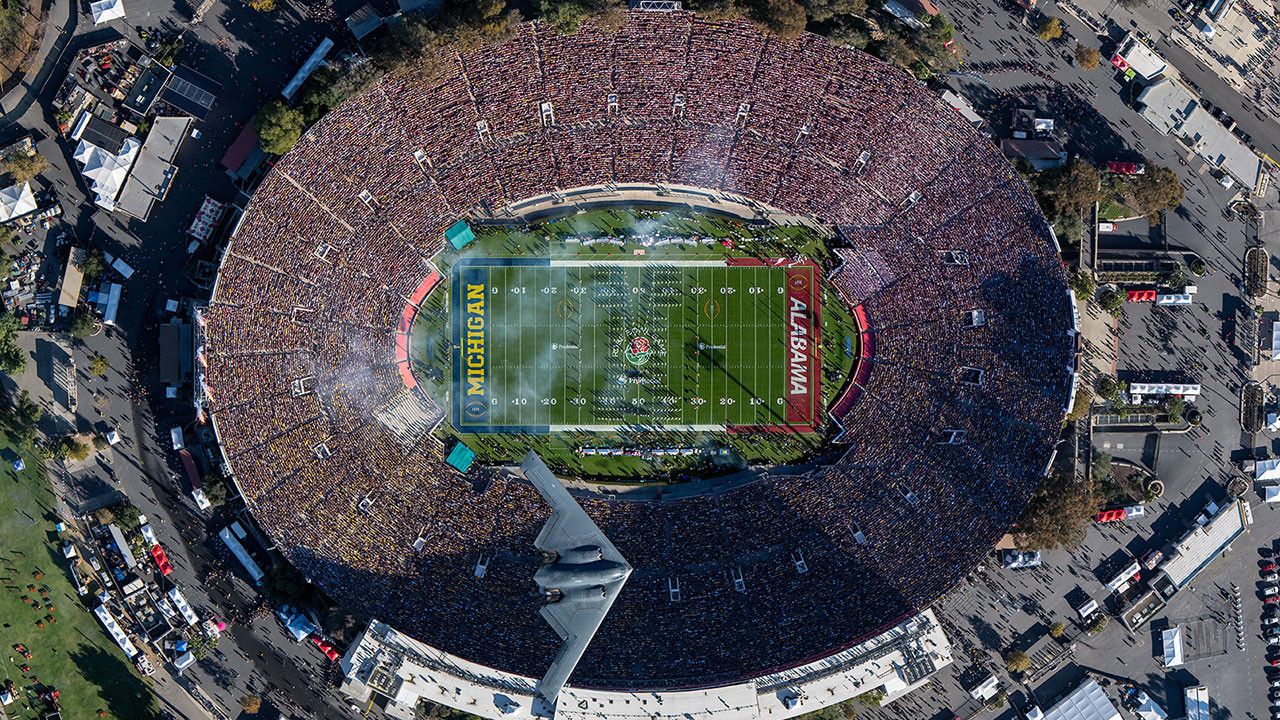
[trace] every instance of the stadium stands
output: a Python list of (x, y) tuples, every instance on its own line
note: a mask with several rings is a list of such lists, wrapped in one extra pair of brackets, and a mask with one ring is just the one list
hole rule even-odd
[[(707, 22), (684, 13), (635, 13), (616, 35), (589, 24), (567, 36), (532, 22), (505, 44), (461, 54), (435, 86), (422, 85), (410, 72), (385, 78), (317, 123), (263, 181), (227, 251), (207, 317), (209, 409), (237, 480), (256, 518), (302, 572), (346, 606), (480, 664), (537, 677), (560, 642), (540, 617), (532, 574), (540, 562), (532, 542), (548, 511), (533, 488), (494, 469), (450, 470), (437, 441), (389, 430), (380, 418), (404, 413), (406, 388), (397, 366), (396, 331), (449, 227), (474, 207), (493, 212), (531, 195), (610, 182), (672, 182), (733, 192), (838, 226), (852, 248), (834, 281), (872, 326), (876, 355), (859, 379), (859, 402), (841, 408), (848, 450), (834, 467), (793, 477), (774, 477), (710, 495), (669, 501), (584, 500), (585, 508), (637, 568), (570, 683), (593, 688), (694, 687), (760, 675), (832, 654), (928, 606), (970, 571), (1016, 518), (1049, 458), (1067, 399), (1072, 349), (1065, 277), (1043, 217), (1010, 165), (957, 114), (909, 76), (866, 55), (807, 34), (792, 42), (761, 35), (748, 24)], [(975, 308), (986, 314), (982, 327), (965, 328), (961, 318)], [(983, 369), (981, 384), (960, 383), (958, 369)], [(555, 124), (542, 120), (546, 102), (553, 105)], [(473, 571), (480, 557), (489, 559), (482, 579)]]

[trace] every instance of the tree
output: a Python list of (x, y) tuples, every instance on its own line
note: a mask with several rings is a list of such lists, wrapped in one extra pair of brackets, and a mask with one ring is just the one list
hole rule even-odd
[(1092, 396), (1087, 388), (1082, 384), (1077, 387), (1072, 407), (1071, 413), (1065, 418), (1066, 422), (1074, 422), (1084, 417), (1088, 411), (1092, 401)]
[(1044, 192), (1058, 215), (1081, 215), (1103, 196), (1100, 190), (1100, 174), (1096, 168), (1079, 158), (1073, 158), (1064, 166), (1042, 173), (1039, 180)]
[(1183, 399), (1176, 397), (1169, 397), (1162, 403), (1164, 411), (1168, 414), (1169, 422), (1174, 424), (1181, 423), (1184, 418), (1184, 414), (1186, 407)]
[(577, 31), (582, 20), (588, 17), (596, 12), (595, 3), (585, 0), (541, 0), (541, 14), (543, 21), (562, 33), (573, 33)]
[(1063, 33), (1061, 28), (1061, 24), (1059, 19), (1055, 17), (1048, 17), (1040, 22), (1037, 34), (1040, 40), (1048, 42), (1055, 40), (1061, 37)]
[(98, 277), (105, 273), (108, 266), (106, 261), (104, 252), (99, 248), (91, 248), (86, 253), (81, 269), (85, 278), (90, 279)]
[(1100, 51), (1082, 44), (1077, 44), (1075, 51), (1075, 57), (1078, 66), (1085, 70), (1093, 70), (1099, 67), (1101, 56)]
[(365, 90), (379, 77), (380, 69), (376, 64), (357, 57), (336, 60), (317, 70), (308, 81), (305, 89), (299, 98), (296, 107), (302, 113), (305, 124), (310, 125), (317, 121), (330, 109)]
[(249, 0), (250, 7), (260, 12), (269, 12), (276, 9), (276, 0)]
[(103, 450), (107, 448), (109, 444), (108, 440), (104, 435), (99, 433), (94, 435), (92, 439), (92, 443), (95, 450)]
[(93, 316), (85, 310), (77, 310), (73, 316), (69, 326), (69, 330), (73, 337), (77, 339), (83, 339), (89, 337), (93, 333), (95, 324)]
[(1031, 662), (1030, 658), (1022, 650), (1012, 650), (1006, 656), (1006, 665), (1009, 671), (1013, 673), (1020, 673), (1024, 672), (1030, 668)]
[(105, 377), (110, 366), (109, 362), (102, 354), (95, 354), (91, 360), (90, 365), (90, 372), (94, 375), (100, 377)]
[(1073, 477), (1055, 471), (1042, 480), (1034, 493), (1019, 522), (1014, 538), (1022, 549), (1039, 549), (1052, 550), (1060, 547), (1071, 548), (1077, 546), (1084, 537), (1088, 524), (1093, 518), (1098, 506), (1095, 484), (1091, 481), (1079, 482)]
[(748, 15), (761, 29), (784, 39), (794, 39), (804, 31), (808, 18), (804, 7), (796, 0), (754, 0), (748, 6)]
[(1157, 225), (1160, 221), (1160, 212), (1178, 207), (1184, 199), (1185, 191), (1175, 171), (1169, 168), (1149, 166), (1144, 174), (1132, 176), (1129, 185), (1134, 200), (1150, 222)]
[(12, 376), (22, 374), (26, 368), (26, 353), (16, 344), (16, 332), (21, 326), (20, 320), (13, 314), (6, 312), (0, 312), (0, 372)]
[(1095, 389), (1100, 397), (1110, 402), (1116, 402), (1119, 398), (1120, 388), (1115, 379), (1110, 376), (1102, 375), (1095, 382)]
[(209, 478), (204, 483), (202, 488), (206, 498), (211, 505), (218, 506), (226, 502), (229, 494), (229, 490), (226, 483), (221, 478)]
[(1098, 301), (1100, 306), (1114, 317), (1119, 317), (1123, 315), (1123, 310), (1124, 296), (1120, 292), (1113, 288), (1107, 288), (1099, 294)]
[(48, 161), (43, 155), (36, 153), (29, 153), (20, 149), (15, 149), (4, 155), (0, 160), (0, 167), (13, 178), (14, 184), (21, 184), (29, 181), (48, 169)]
[(6, 226), (0, 226), (0, 245), (14, 243), (15, 237), (13, 230)]
[(845, 45), (858, 49), (866, 49), (871, 42), (870, 32), (864, 23), (843, 23), (833, 28), (827, 34), (834, 44)]
[(239, 699), (239, 703), (244, 711), (249, 714), (257, 714), (261, 708), (262, 702), (260, 697), (253, 695), (249, 695)]
[(272, 101), (259, 110), (253, 121), (259, 135), (261, 145), (266, 152), (276, 155), (284, 155), (296, 144), (305, 128), (303, 114), (279, 101)]
[(804, 0), (805, 8), (810, 22), (819, 23), (851, 15), (861, 16), (867, 12), (868, 6), (866, 0)]
[(1069, 279), (1069, 285), (1078, 301), (1086, 301), (1092, 297), (1096, 289), (1096, 282), (1094, 276), (1091, 271), (1085, 269), (1072, 273)]
[(1050, 636), (1057, 638), (1061, 638), (1065, 632), (1065, 624), (1060, 621), (1052, 624), (1049, 629)]
[(1102, 452), (1095, 452), (1093, 460), (1091, 464), (1091, 475), (1094, 480), (1099, 483), (1108, 480), (1112, 477), (1113, 461), (1113, 456), (1108, 453)]
[(1055, 236), (1066, 245), (1078, 245), (1083, 239), (1085, 228), (1084, 220), (1081, 215), (1074, 213), (1067, 213), (1057, 216), (1054, 225)]
[(19, 442), (24, 444), (35, 440), (38, 432), (38, 427), (43, 418), (44, 413), (41, 407), (31, 400), (28, 391), (22, 390), (13, 405), (4, 407), (2, 416), (3, 425)]
[(124, 529), (128, 531), (136, 531), (140, 526), (141, 513), (139, 509), (126, 501), (113, 506), (112, 510), (115, 517), (115, 521)]
[(79, 461), (86, 459), (89, 453), (89, 446), (81, 442), (74, 435), (67, 435), (56, 439), (47, 448), (48, 455), (58, 459), (68, 459)]
[(734, 20), (744, 18), (744, 10), (731, 0), (687, 0), (683, 4), (684, 9), (695, 13), (701, 17), (713, 21)]

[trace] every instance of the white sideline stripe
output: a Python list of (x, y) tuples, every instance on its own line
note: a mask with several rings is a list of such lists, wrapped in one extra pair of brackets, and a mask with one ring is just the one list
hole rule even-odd
[(552, 267), (590, 267), (613, 266), (623, 266), (642, 263), (649, 266), (662, 265), (689, 267), (728, 267), (728, 262), (721, 260), (691, 260), (687, 261), (679, 260), (621, 260), (617, 259), (601, 260), (557, 260), (553, 259), (549, 261)]
[[(631, 430), (646, 427), (642, 425), (609, 424), (605, 425), (552, 425), (548, 427), (551, 432), (597, 431)], [(704, 425), (696, 424), (677, 425), (673, 424), (661, 424), (658, 428), (662, 431), (676, 430), (681, 431), (695, 431), (710, 432), (726, 430), (726, 426), (721, 424), (708, 424)]]

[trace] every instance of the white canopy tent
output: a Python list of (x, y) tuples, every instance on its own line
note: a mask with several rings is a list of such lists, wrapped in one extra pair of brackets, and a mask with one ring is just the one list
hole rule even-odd
[(1268, 503), (1275, 503), (1280, 502), (1280, 486), (1276, 486), (1266, 486), (1264, 489), (1264, 500)]
[(1139, 691), (1137, 698), (1140, 703), (1134, 713), (1142, 720), (1167, 720), (1169, 714), (1162, 707), (1155, 703), (1147, 693), (1143, 691)]
[(1255, 465), (1255, 482), (1260, 483), (1266, 483), (1280, 481), (1280, 459), (1272, 459), (1257, 461)]
[(124, 18), (126, 15), (122, 0), (98, 0), (90, 4), (90, 10), (96, 25), (118, 19)]
[(114, 209), (116, 199), (120, 192), (137, 157), (141, 144), (136, 138), (130, 137), (125, 140), (118, 155), (109, 152), (85, 140), (80, 141), (73, 156), (82, 166), (82, 173), (96, 197), (94, 203), (109, 210)]
[(1162, 631), (1163, 659), (1165, 669), (1183, 665), (1184, 657), (1182, 635), (1180, 625)]
[(28, 182), (24, 182), (20, 185), (11, 186), (0, 191), (0, 221), (6, 221), (20, 217), (35, 211), (37, 207), (36, 200)]

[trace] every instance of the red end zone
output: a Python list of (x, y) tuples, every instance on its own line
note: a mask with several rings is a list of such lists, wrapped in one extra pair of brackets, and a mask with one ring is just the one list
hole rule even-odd
[(396, 336), (395, 361), (403, 382), (411, 390), (417, 387), (416, 379), (413, 374), (409, 356), (410, 335), (419, 307), (428, 294), (434, 289), (441, 279), (437, 273), (431, 272), (419, 285), (402, 312)]
[(821, 364), (820, 269), (811, 259), (795, 261), (782, 258), (763, 260), (751, 258), (730, 258), (727, 263), (732, 266), (766, 266), (783, 268), (785, 272), (786, 306), (784, 313), (788, 342), (784, 382), (786, 405), (785, 424), (769, 426), (738, 426), (729, 428), (731, 432), (814, 432), (819, 418)]

